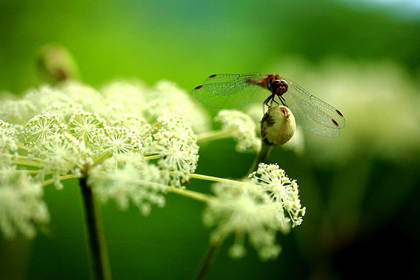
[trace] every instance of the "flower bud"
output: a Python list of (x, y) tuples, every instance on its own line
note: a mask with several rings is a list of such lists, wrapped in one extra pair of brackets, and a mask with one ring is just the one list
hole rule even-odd
[(296, 124), (294, 116), (289, 108), (282, 106), (278, 106), (274, 107), (271, 107), (265, 114), (261, 121), (261, 135), (264, 143), (269, 146), (274, 145), (283, 145), (291, 139), (295, 132), (296, 128)]
[(38, 65), (38, 70), (43, 79), (49, 82), (55, 83), (67, 80), (77, 80), (79, 77), (79, 71), (76, 62), (69, 51), (63, 46), (59, 44), (48, 44), (42, 47), (38, 56), (37, 67)]

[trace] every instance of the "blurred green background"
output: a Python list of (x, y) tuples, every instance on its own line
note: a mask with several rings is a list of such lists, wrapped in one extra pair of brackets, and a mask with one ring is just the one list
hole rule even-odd
[[(278, 163), (291, 178), (299, 180), (302, 204), (308, 208), (303, 224), (288, 235), (278, 237), (284, 251), (276, 261), (261, 263), (251, 247), (245, 259), (237, 261), (227, 257), (227, 247), (232, 240), (225, 241), (208, 279), (348, 279), (362, 276), (376, 278), (395, 276), (399, 279), (420, 278), (420, 249), (417, 242), (420, 236), (418, 200), (420, 180), (420, 113), (420, 4), (416, 1), (383, 1), (311, 1), (283, 1), (279, 0), (249, 1), (8, 1), (0, 0), (0, 90), (17, 94), (43, 83), (36, 74), (35, 61), (40, 48), (46, 43), (57, 42), (67, 47), (78, 62), (84, 83), (97, 87), (118, 78), (138, 78), (151, 85), (162, 79), (172, 80), (188, 91), (199, 84), (210, 74), (258, 72), (279, 73), (296, 81), (312, 93), (340, 109), (346, 117), (347, 125), (339, 138), (331, 139), (305, 134), (303, 154), (277, 147), (268, 160)], [(192, 279), (207, 247), (209, 231), (203, 227), (201, 220), (202, 203), (169, 194), (166, 208), (154, 209), (149, 217), (142, 217), (135, 208), (121, 213), (112, 203), (101, 208), (114, 279)], [(16, 240), (11, 242), (0, 239), (0, 279), (90, 279), (89, 268), (79, 189), (70, 182), (61, 192), (50, 186), (46, 188), (46, 198), (52, 217), (51, 227), (31, 242)], [(255, 155), (235, 153), (233, 140), (211, 142), (201, 149), (198, 173), (231, 178), (244, 177)], [(210, 184), (193, 181), (188, 188), (207, 191)]]

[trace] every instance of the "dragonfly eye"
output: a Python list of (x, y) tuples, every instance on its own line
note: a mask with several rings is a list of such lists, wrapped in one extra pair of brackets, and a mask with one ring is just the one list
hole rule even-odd
[(288, 83), (284, 80), (274, 80), (271, 84), (270, 90), (274, 93), (280, 95), (284, 94), (288, 89)]

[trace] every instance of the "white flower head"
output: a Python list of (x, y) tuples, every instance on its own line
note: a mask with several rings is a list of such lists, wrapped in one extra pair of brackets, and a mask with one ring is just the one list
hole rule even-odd
[(0, 100), (0, 119), (10, 123), (22, 125), (26, 124), (27, 121), (35, 115), (40, 112), (36, 110), (36, 106), (30, 101), (25, 99), (17, 100), (9, 99), (4, 100)]
[[(119, 108), (126, 114), (139, 115), (143, 116), (143, 112), (149, 105), (145, 99), (145, 95), (149, 90), (145, 85), (139, 82), (123, 81), (114, 81), (104, 86), (100, 91), (107, 100), (109, 104), (114, 104), (114, 107)], [(121, 98), (123, 94), (124, 98)]]
[(0, 167), (4, 164), (5, 164), (9, 163), (13, 155), (17, 150), (18, 149), (16, 135), (15, 137), (16, 132), (15, 127), (10, 124), (0, 120)]
[(162, 171), (162, 175), (165, 179), (165, 183), (174, 186), (180, 186), (189, 180), (188, 174), (194, 172), (197, 166), (198, 158), (198, 151), (197, 138), (192, 129), (190, 124), (180, 117), (170, 116), (163, 116), (157, 119), (159, 125), (157, 130), (153, 135), (153, 142), (149, 153), (161, 155), (158, 164)]
[(244, 256), (246, 252), (244, 243), (247, 236), (249, 241), (254, 246), (262, 260), (275, 259), (281, 251), (281, 246), (276, 243), (276, 234), (283, 226), (280, 220), (276, 205), (271, 202), (270, 198), (264, 190), (259, 186), (247, 181), (242, 183), (217, 183), (213, 185), (213, 191), (217, 196), (209, 202), (204, 214), (204, 223), (208, 226), (215, 227), (211, 237), (211, 242), (217, 244), (224, 240), (228, 235), (233, 234), (235, 237), (234, 245), (230, 248), (229, 254), (234, 258), (240, 258)]
[[(102, 113), (102, 111), (106, 105), (106, 101), (100, 92), (89, 86), (76, 81), (70, 81), (65, 83), (59, 88), (61, 92), (60, 95), (62, 96), (66, 96), (72, 103), (77, 104), (82, 107), (84, 111), (95, 113)], [(105, 116), (101, 114), (102, 118)]]
[(236, 150), (239, 152), (244, 152), (248, 151), (253, 152), (261, 150), (261, 141), (256, 135), (257, 128), (256, 124), (251, 117), (239, 111), (235, 110), (221, 110), (216, 117), (215, 120), (221, 122), (223, 130), (231, 130), (233, 136), (237, 142)]
[(0, 228), (6, 238), (13, 238), (19, 233), (29, 238), (35, 237), (36, 233), (36, 226), (46, 224), (49, 222), (50, 218), (46, 205), (42, 199), (43, 191), (41, 184), (34, 182), (28, 175), (21, 173), (17, 173), (13, 167), (9, 167), (8, 169), (2, 169), (0, 173)]
[(45, 112), (48, 112), (53, 114), (57, 114), (63, 122), (68, 123), (70, 119), (74, 114), (78, 114), (84, 111), (81, 105), (73, 102), (68, 102), (56, 101), (58, 102), (53, 102), (50, 106), (46, 107)]
[(63, 188), (59, 178), (60, 175), (72, 174), (79, 176), (82, 170), (87, 162), (91, 163), (92, 161), (84, 145), (74, 137), (67, 133), (48, 136), (48, 140), (44, 142), (39, 150), (40, 162), (42, 166), (41, 176), (48, 173), (52, 174), (55, 181), (55, 185), (59, 188)]
[(131, 153), (133, 154), (117, 154), (90, 170), (88, 183), (92, 185), (95, 192), (101, 201), (105, 202), (109, 200), (115, 200), (120, 209), (124, 210), (128, 209), (130, 200), (145, 215), (149, 214), (152, 205), (156, 205), (159, 207), (163, 207), (165, 203), (165, 199), (163, 195), (166, 191), (166, 187), (163, 183), (158, 168), (144, 161), (142, 155)]
[(270, 164), (260, 163), (257, 170), (249, 175), (252, 182), (262, 187), (269, 195), (272, 201), (276, 206), (278, 212), (283, 214), (283, 212), (287, 213), (288, 217), (283, 224), (286, 230), (288, 222), (291, 221), (291, 226), (293, 227), (301, 224), (303, 219), (302, 218), (305, 214), (306, 207), (302, 208), (299, 197), (299, 192), (296, 180), (290, 180), (286, 175), (284, 170), (279, 168), (278, 164)]
[(9, 98), (0, 102), (0, 118), (11, 123), (15, 124), (24, 125), (32, 118), (36, 115), (47, 111), (46, 108), (51, 107), (51, 104), (58, 102), (62, 102), (66, 103), (71, 101), (59, 90), (48, 85), (44, 85), (37, 89), (31, 89), (25, 92), (23, 98), (15, 100)]
[(102, 118), (96, 113), (86, 112), (81, 112), (72, 115), (70, 119), (68, 124), (69, 132), (76, 138), (86, 144), (90, 144), (95, 135), (99, 129), (103, 129), (106, 125), (106, 121)]
[(54, 87), (46, 84), (47, 85), (43, 85), (37, 89), (32, 89), (26, 92), (23, 100), (26, 100), (32, 103), (34, 106), (35, 111), (32, 114), (32, 116), (43, 112), (51, 112), (46, 109), (51, 107), (54, 103), (76, 104), (68, 95), (64, 94), (58, 87)]
[(143, 150), (141, 140), (138, 136), (128, 129), (123, 127), (117, 127), (107, 126), (98, 130), (94, 138), (93, 142), (96, 147), (96, 151), (108, 152), (112, 154), (119, 154), (135, 152), (142, 152)]
[(34, 147), (34, 146), (42, 144), (46, 141), (49, 136), (57, 134), (62, 133), (67, 129), (67, 125), (62, 122), (58, 115), (45, 112), (34, 117), (27, 122), (24, 128), (23, 134), (25, 139), (25, 143), (30, 147)]
[(188, 92), (178, 87), (175, 83), (168, 81), (160, 81), (150, 90), (149, 90), (145, 96), (148, 106), (144, 108), (144, 116), (150, 120), (154, 120), (163, 115), (181, 116), (192, 125), (195, 132), (203, 132), (209, 129), (209, 118), (208, 113), (190, 99)]
[(276, 232), (288, 233), (291, 227), (298, 225), (302, 222), (302, 217), (305, 213), (305, 208), (301, 207), (298, 195), (297, 185), (295, 181), (291, 181), (277, 165), (268, 165), (261, 163), (257, 171), (251, 174), (251, 180), (240, 182), (230, 182), (217, 183), (212, 186), (216, 197), (210, 200), (204, 213), (204, 224), (215, 228), (211, 236), (212, 243), (217, 244), (224, 240), (228, 235), (233, 234), (235, 238), (234, 244), (230, 249), (229, 254), (235, 258), (243, 257), (246, 252), (244, 245), (246, 236), (262, 260), (275, 259), (281, 251), (281, 246), (276, 243)]
[(148, 124), (145, 118), (139, 117), (136, 115), (126, 114), (122, 114), (116, 121), (112, 122), (112, 126), (123, 127), (128, 129), (141, 139), (142, 145), (145, 150), (149, 150), (151, 145), (152, 139), (152, 134), (151, 136), (152, 129), (152, 125)]

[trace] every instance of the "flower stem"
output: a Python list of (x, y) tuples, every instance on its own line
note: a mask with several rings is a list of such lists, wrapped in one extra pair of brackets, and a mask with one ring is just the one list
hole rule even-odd
[(205, 278), (208, 274), (213, 261), (215, 258), (222, 242), (218, 242), (216, 243), (211, 243), (208, 249), (204, 260), (197, 275), (195, 279), (200, 280), (205, 279)]
[(257, 170), (258, 168), (259, 163), (264, 162), (266, 161), (271, 151), (274, 146), (272, 146), (266, 145), (263, 141), (262, 147), (256, 158), (249, 171), (248, 170), (248, 174), (249, 174)]
[(92, 270), (93, 275), (95, 280), (110, 280), (112, 279), (110, 267), (108, 257), (107, 250), (101, 223), (100, 218), (99, 210), (96, 203), (92, 189), (87, 183), (87, 179), (88, 178), (84, 177), (79, 179), (84, 206), (85, 214), (85, 220), (88, 232), (89, 243), (90, 247), (90, 254)]
[(17, 145), (20, 150), (27, 151), (27, 152), (30, 151), (30, 148), (26, 147), (24, 144), (18, 143), (17, 144)]
[(197, 179), (209, 181), (219, 182), (223, 182), (231, 184), (243, 184), (243, 182), (239, 181), (237, 181), (229, 179), (221, 178), (207, 175), (197, 174), (188, 174), (189, 177), (193, 179)]
[[(70, 179), (74, 179), (81, 178), (73, 174), (67, 174), (69, 175), (64, 175), (59, 177), (60, 182), (61, 181)], [(54, 178), (50, 178), (52, 179), (48, 179), (42, 182), (42, 185), (45, 186), (46, 186), (55, 182), (57, 180)]]
[(15, 165), (30, 167), (40, 168), (43, 167), (43, 164), (39, 162), (30, 161), (22, 160), (12, 160), (12, 163)]
[(231, 136), (233, 131), (235, 130), (231, 129), (229, 130), (212, 131), (205, 133), (199, 134), (197, 137), (197, 141), (207, 141), (215, 139), (219, 139)]
[(173, 187), (170, 187), (168, 188), (169, 192), (175, 193), (186, 197), (187, 197), (200, 201), (204, 202), (208, 202), (211, 198), (208, 195), (193, 191), (190, 190), (177, 188)]
[[(24, 160), (29, 161), (28, 158), (28, 156), (22, 155), (13, 155), (13, 158), (16, 159), (20, 159)], [(32, 157), (31, 156), (30, 161), (36, 162), (34, 161), (38, 162), (41, 161), (40, 158)], [(4, 155), (6, 154), (1, 154)]]
[(112, 156), (112, 152), (111, 154), (108, 150), (107, 152), (105, 152), (94, 160), (94, 163), (90, 166), (92, 167), (102, 162), (109, 157)]
[[(36, 175), (40, 173), (40, 170), (36, 169), (29, 170), (23, 169), (18, 169), (13, 171), (15, 172), (13, 173), (22, 173)], [(44, 175), (49, 175), (53, 173), (47, 173)], [(4, 171), (5, 170), (0, 170), (0, 173)]]
[(148, 155), (150, 156), (145, 156), (144, 158), (145, 160), (149, 160), (160, 159), (161, 156), (159, 155)]

